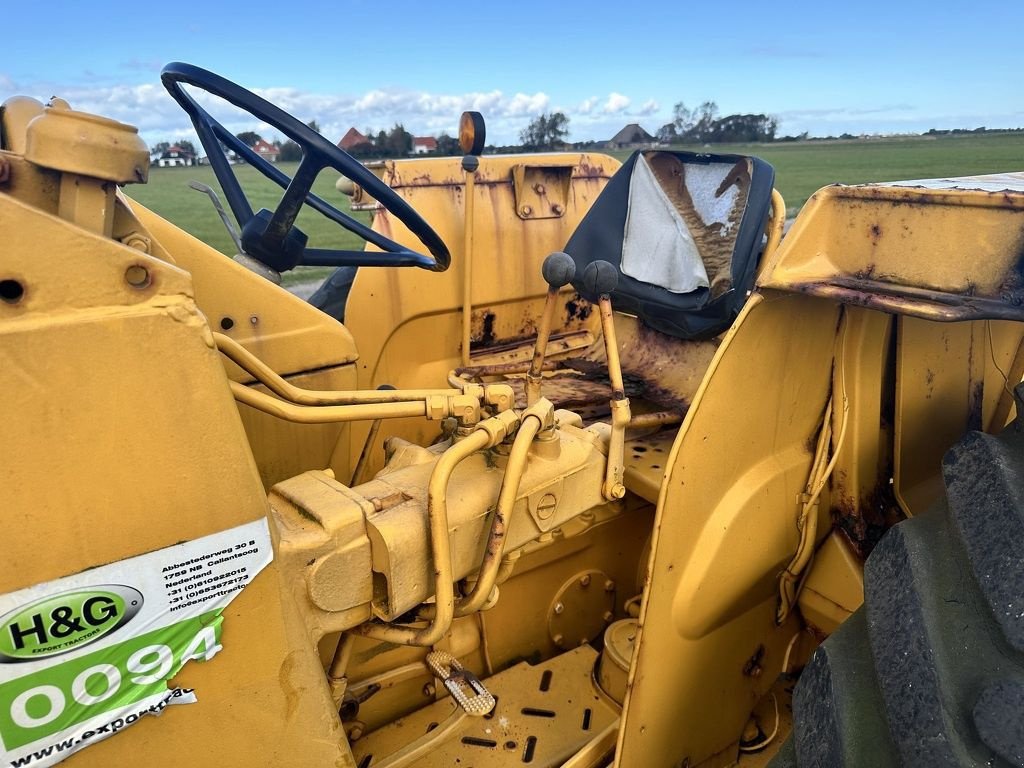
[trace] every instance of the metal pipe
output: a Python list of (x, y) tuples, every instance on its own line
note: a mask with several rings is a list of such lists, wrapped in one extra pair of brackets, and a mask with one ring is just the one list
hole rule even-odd
[(683, 420), (685, 415), (676, 412), (666, 411), (660, 411), (656, 412), (646, 413), (632, 415), (627, 428), (634, 429), (680, 424)]
[(219, 351), (279, 397), (293, 403), (309, 406), (326, 406), (387, 403), (398, 403), (422, 401), (430, 397), (450, 397), (462, 394), (462, 389), (388, 390), (319, 391), (304, 389), (291, 384), (235, 340), (217, 331), (213, 335)]
[[(457, 606), (456, 615), (463, 616), (476, 612), (487, 602), (496, 583), (505, 550), (507, 532), (526, 466), (529, 452), (536, 435), (544, 426), (544, 417), (533, 411), (541, 410), (535, 407), (524, 412), (510, 452), (499, 496), (487, 541), (487, 545), (476, 583), (470, 592)], [(549, 413), (552, 407), (549, 401), (543, 401), (538, 404)]]
[[(551, 402), (544, 400), (524, 412), (509, 455), (499, 496), (488, 537), (483, 560), (479, 569), (476, 582), (469, 593), (455, 606), (455, 616), (461, 617), (477, 612), (487, 603), (499, 577), (505, 550), (507, 531), (522, 479), (525, 472), (529, 451), (537, 434), (545, 426), (545, 418), (552, 410)], [(437, 612), (433, 606), (425, 605), (417, 613), (417, 618), (430, 619)]]
[(450, 628), (454, 615), (454, 584), (447, 507), (447, 486), (456, 467), (476, 452), (490, 447), (503, 439), (509, 428), (517, 419), (513, 413), (507, 412), (478, 424), (474, 431), (444, 452), (435, 466), (428, 484), (427, 510), (434, 567), (435, 598), (433, 619), (424, 627), (393, 626), (374, 622), (368, 622), (351, 630), (358, 634), (397, 644), (421, 646), (431, 646), (438, 642)]
[(603, 495), (610, 500), (622, 499), (625, 494), (624, 477), (624, 450), (625, 432), (631, 420), (630, 404), (625, 394), (617, 341), (614, 325), (612, 304), (609, 294), (601, 294), (598, 303), (606, 352), (609, 380), (612, 388), (611, 409), (611, 433), (609, 439), (605, 481), (602, 488)]
[(527, 405), (531, 406), (540, 399), (545, 355), (553, 322), (557, 299), (560, 288), (549, 285), (539, 327), (532, 360), (526, 375), (526, 389)]
[(424, 401), (371, 403), (314, 407), (299, 405), (272, 397), (234, 381), (229, 381), (231, 392), (237, 401), (280, 419), (296, 423), (312, 424), (356, 421), (389, 418), (422, 417), (427, 416), (427, 407)]
[(464, 167), (466, 176), (465, 181), (465, 207), (463, 269), (462, 343), (461, 356), (463, 366), (468, 366), (470, 362), (471, 332), (472, 296), (473, 239), (474, 231), (475, 185), (475, 175), (476, 167)]
[(347, 687), (347, 679), (346, 672), (350, 660), (355, 638), (351, 633), (342, 633), (338, 641), (335, 652), (328, 670), (328, 680), (333, 700), (336, 708), (340, 707)]
[(360, 483), (366, 466), (368, 464), (370, 452), (379, 432), (382, 423), (382, 419), (375, 419), (372, 423), (355, 468), (352, 474), (350, 487), (354, 487)]

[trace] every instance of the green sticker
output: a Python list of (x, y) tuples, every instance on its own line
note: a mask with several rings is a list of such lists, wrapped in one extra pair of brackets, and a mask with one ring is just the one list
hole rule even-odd
[(0, 684), (0, 735), (7, 750), (20, 747), (77, 725), (98, 715), (132, 704), (156, 693), (166, 692), (166, 681), (176, 674), (188, 660), (209, 660), (220, 648), (221, 615), (214, 611), (154, 630), (100, 650)]

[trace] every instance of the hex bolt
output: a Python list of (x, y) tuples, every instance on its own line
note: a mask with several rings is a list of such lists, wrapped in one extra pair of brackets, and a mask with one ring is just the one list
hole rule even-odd
[(533, 188), (535, 192), (539, 195), (545, 195), (546, 189), (544, 185), (540, 183), (536, 183)]
[(352, 741), (358, 740), (363, 734), (363, 730), (361, 726), (355, 725), (349, 732), (349, 739)]
[(551, 206), (551, 212), (557, 216), (561, 216), (564, 211), (564, 209), (562, 205), (556, 203)]
[(150, 275), (148, 269), (140, 265), (132, 265), (127, 268), (124, 274), (126, 282), (133, 287), (141, 289), (147, 287), (150, 283)]
[(436, 689), (434, 683), (428, 683), (423, 686), (423, 695), (430, 698), (434, 697), (436, 693)]
[(579, 579), (579, 583), (581, 587), (587, 587), (591, 582), (591, 577), (589, 574), (585, 574)]
[(562, 646), (564, 639), (563, 635), (559, 634), (555, 634), (552, 639), (555, 645)]
[(251, 325), (255, 326), (259, 323), (259, 319), (257, 315), (253, 315), (250, 317), (250, 321)]
[(604, 588), (606, 592), (611, 592), (615, 590), (616, 585), (614, 581), (609, 579), (604, 583)]
[(606, 611), (603, 615), (604, 621), (608, 623), (612, 622), (614, 618), (614, 614), (610, 611)]
[(555, 614), (562, 614), (564, 611), (564, 605), (561, 601), (554, 604), (553, 610)]
[(533, 212), (532, 206), (527, 205), (521, 206), (520, 212), (522, 216), (531, 216)]

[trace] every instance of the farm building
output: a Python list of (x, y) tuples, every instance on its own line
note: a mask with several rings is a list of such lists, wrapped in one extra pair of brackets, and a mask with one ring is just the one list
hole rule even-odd
[(353, 127), (346, 132), (346, 134), (337, 142), (337, 146), (346, 151), (350, 151), (361, 146), (368, 146), (372, 145), (372, 140)]
[(190, 166), (196, 164), (196, 160), (195, 153), (185, 149), (176, 144), (157, 155), (151, 156), (151, 163), (161, 167)]
[(280, 149), (261, 138), (256, 141), (251, 148), (264, 159), (273, 163), (277, 162)]
[(608, 149), (638, 149), (652, 146), (655, 142), (655, 138), (651, 135), (638, 124), (634, 123), (627, 125), (608, 141), (606, 145)]
[(416, 155), (436, 152), (438, 144), (436, 138), (427, 136), (428, 137), (413, 137), (412, 146), (412, 154)]

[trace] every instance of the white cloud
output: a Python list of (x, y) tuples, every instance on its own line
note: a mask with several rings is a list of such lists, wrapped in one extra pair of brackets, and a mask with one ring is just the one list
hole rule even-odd
[(641, 107), (637, 114), (641, 116), (648, 116), (656, 113), (660, 107), (659, 103), (653, 99), (648, 99)]
[(586, 99), (577, 106), (576, 113), (584, 115), (589, 115), (597, 105), (600, 100), (596, 97), (591, 97)]
[(630, 106), (631, 102), (630, 98), (616, 92), (612, 92), (609, 96), (603, 107), (603, 111), (608, 114), (623, 112)]

